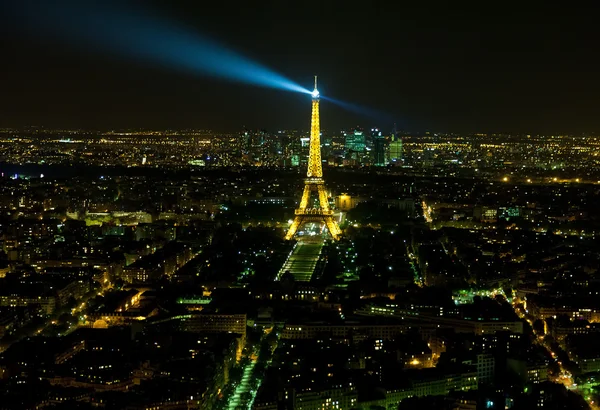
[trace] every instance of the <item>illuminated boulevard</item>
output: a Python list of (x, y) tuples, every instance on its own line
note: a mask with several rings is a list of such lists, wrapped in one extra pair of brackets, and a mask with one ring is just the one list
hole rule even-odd
[[(241, 380), (236, 387), (234, 392), (229, 401), (228, 406), (229, 410), (234, 410), (240, 408), (246, 407), (247, 408), (251, 408), (251, 402), (252, 402), (256, 392), (252, 390), (251, 382), (252, 374), (256, 364), (256, 360), (252, 360), (244, 366)], [(246, 401), (247, 396), (248, 397), (247, 393), (250, 393), (251, 399)]]
[(263, 328), (260, 343), (250, 352), (243, 358), (242, 372), (240, 382), (232, 382), (233, 392), (226, 401), (226, 405), (220, 408), (231, 410), (252, 409), (258, 390), (262, 383), (264, 376), (264, 372), (271, 363), (272, 354), (278, 346), (279, 338), (279, 334), (271, 327), (267, 328)]
[(559, 367), (559, 373), (552, 379), (556, 383), (563, 384), (566, 388), (579, 394), (586, 400), (592, 410), (598, 410), (600, 408), (585, 390), (585, 386), (579, 386), (574, 382), (574, 378), (571, 372), (566, 368), (565, 363), (571, 361), (568, 354), (557, 345), (553, 345), (547, 341), (542, 333), (536, 331), (533, 325), (535, 317), (530, 314), (525, 307), (524, 301), (516, 297), (511, 302), (516, 314), (530, 325), (536, 337), (534, 343), (544, 348), (548, 352)]

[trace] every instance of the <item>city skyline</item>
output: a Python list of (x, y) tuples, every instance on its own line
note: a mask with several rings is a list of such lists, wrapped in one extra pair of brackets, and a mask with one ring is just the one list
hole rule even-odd
[[(270, 5), (256, 8), (244, 6), (227, 10), (216, 4), (207, 9), (188, 2), (170, 2), (133, 3), (142, 13), (152, 11), (172, 22), (208, 37), (222, 45), (224, 51), (233, 50), (307, 87), (314, 73), (323, 78), (322, 94), (345, 102), (353, 111), (323, 100), (324, 129), (340, 129), (346, 124), (377, 124), (380, 128), (396, 122), (400, 128), (414, 130), (441, 130), (452, 132), (590, 133), (600, 129), (596, 114), (598, 82), (591, 68), (597, 58), (588, 21), (593, 14), (581, 7), (546, 8), (522, 7), (518, 17), (502, 11), (491, 16), (480, 10), (393, 6), (384, 9), (377, 3), (360, 8)], [(305, 95), (243, 84), (129, 58), (92, 47), (83, 51), (67, 40), (48, 36), (37, 25), (15, 28), (13, 24), (3, 24), (3, 35), (9, 39), (0, 49), (6, 62), (1, 69), (8, 81), (0, 108), (4, 114), (0, 126), (15, 127), (30, 125), (71, 128), (209, 128), (230, 133), (242, 127), (276, 129), (309, 127), (305, 119), (297, 115), (308, 99)]]

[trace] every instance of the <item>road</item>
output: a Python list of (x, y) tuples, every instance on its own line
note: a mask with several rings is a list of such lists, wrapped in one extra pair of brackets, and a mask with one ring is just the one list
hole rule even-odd
[(254, 368), (256, 364), (256, 360), (252, 360), (244, 367), (242, 377), (240, 383), (236, 387), (228, 403), (228, 410), (235, 410), (241, 408), (251, 408), (245, 396), (246, 393), (255, 394), (250, 383), (252, 378)]
[[(272, 355), (279, 343), (279, 335), (274, 329), (265, 329), (261, 338), (260, 347), (248, 354), (248, 363), (244, 366), (242, 376), (240, 382), (236, 385), (234, 391), (227, 401), (225, 408), (229, 410), (248, 410), (252, 409), (256, 396), (265, 376), (265, 370), (271, 363)], [(262, 363), (261, 366), (256, 367), (256, 363)], [(267, 340), (272, 336), (271, 343)]]
[[(590, 397), (585, 395), (574, 382), (573, 377), (570, 371), (564, 367), (564, 363), (558, 359), (559, 355), (558, 353), (552, 350), (552, 346), (548, 343), (544, 341), (543, 335), (536, 334), (536, 338), (534, 342), (538, 345), (543, 347), (549, 353), (559, 366), (560, 372), (558, 376), (551, 381), (563, 384), (566, 388), (579, 394), (583, 397), (590, 406), (592, 410), (599, 410), (600, 407), (590, 399)], [(513, 307), (518, 316), (528, 322), (533, 327), (533, 319), (523, 307), (523, 301), (522, 301), (515, 297), (512, 302)]]

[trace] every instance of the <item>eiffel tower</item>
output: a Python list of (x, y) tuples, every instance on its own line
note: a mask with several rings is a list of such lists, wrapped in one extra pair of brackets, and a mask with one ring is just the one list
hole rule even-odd
[[(285, 237), (286, 240), (291, 240), (295, 235), (300, 226), (308, 222), (324, 223), (333, 239), (339, 240), (342, 232), (334, 218), (328, 202), (328, 198), (323, 177), (321, 155), (319, 105), (320, 100), (317, 88), (317, 78), (315, 75), (315, 87), (312, 93), (312, 106), (311, 129), (309, 148), (309, 155), (307, 175), (302, 196), (299, 207), (295, 211), (295, 217)], [(311, 193), (316, 191), (318, 195), (319, 207), (314, 208), (309, 205)]]

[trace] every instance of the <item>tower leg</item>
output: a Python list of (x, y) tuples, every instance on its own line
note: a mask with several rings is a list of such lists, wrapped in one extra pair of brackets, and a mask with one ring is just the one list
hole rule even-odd
[(330, 216), (325, 216), (324, 221), (330, 234), (335, 241), (339, 240), (341, 236), (342, 232), (334, 218)]
[(302, 197), (300, 202), (299, 209), (301, 210), (305, 210), (308, 206), (309, 199), (310, 197), (311, 189), (310, 185), (306, 184), (305, 184)]
[(293, 221), (286, 234), (285, 239), (286, 240), (290, 240), (293, 238), (302, 222), (302, 218), (300, 216), (296, 216)]
[(320, 184), (321, 185), (317, 185), (318, 194), (319, 198), (320, 208), (325, 211), (329, 211), (329, 205), (327, 193), (324, 185)]

